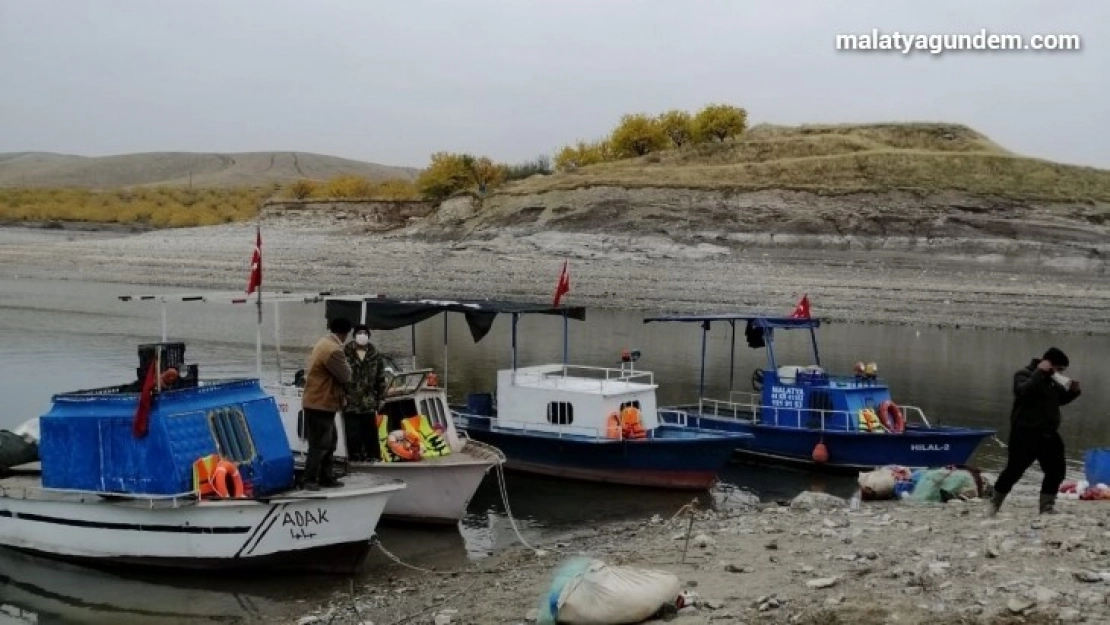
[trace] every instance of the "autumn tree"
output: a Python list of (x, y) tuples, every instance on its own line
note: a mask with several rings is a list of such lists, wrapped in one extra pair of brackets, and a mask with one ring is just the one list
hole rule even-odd
[(462, 159), (469, 173), (471, 180), (477, 188), (479, 192), (483, 193), (503, 183), (507, 177), (508, 169), (505, 165), (495, 164), (487, 157), (474, 157), (468, 154), (463, 154)]
[(373, 196), (377, 199), (401, 201), (419, 200), (420, 194), (417, 190), (416, 186), (411, 180), (401, 179), (388, 179), (375, 185)]
[(360, 176), (352, 175), (339, 175), (328, 180), (325, 188), (327, 197), (338, 198), (368, 198), (372, 196), (373, 190), (373, 184), (368, 180)]
[(301, 200), (309, 197), (316, 191), (316, 185), (312, 181), (302, 179), (296, 181), (290, 185), (288, 192), (289, 196), (295, 199)]
[(423, 197), (433, 200), (443, 200), (459, 190), (467, 188), (472, 178), (469, 164), (466, 159), (467, 155), (443, 152), (439, 152), (432, 155), (430, 164), (425, 170), (421, 172), (416, 181), (416, 188)]
[(700, 142), (713, 140), (720, 141), (742, 134), (747, 129), (747, 113), (745, 109), (723, 104), (709, 104), (693, 117), (693, 133), (695, 140)]
[(693, 123), (691, 115), (688, 112), (675, 109), (662, 114), (658, 117), (658, 122), (664, 133), (669, 139), (674, 147), (680, 147), (690, 142), (693, 136)]
[(611, 146), (618, 158), (625, 158), (639, 156), (665, 149), (668, 143), (668, 137), (658, 120), (645, 114), (631, 114), (622, 116), (621, 121), (610, 137)]
[(578, 168), (609, 161), (615, 159), (610, 141), (603, 140), (592, 143), (587, 143), (579, 140), (576, 145), (568, 145), (561, 149), (555, 157), (555, 166), (558, 171), (569, 171)]

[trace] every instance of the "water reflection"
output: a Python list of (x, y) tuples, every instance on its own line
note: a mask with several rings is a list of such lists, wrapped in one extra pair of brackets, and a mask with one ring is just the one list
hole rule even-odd
[(160, 584), (40, 558), (0, 548), (0, 612), (20, 623), (85, 623), (140, 624), (249, 623), (263, 622), (278, 609), (271, 599), (253, 594), (208, 588), (185, 588)]

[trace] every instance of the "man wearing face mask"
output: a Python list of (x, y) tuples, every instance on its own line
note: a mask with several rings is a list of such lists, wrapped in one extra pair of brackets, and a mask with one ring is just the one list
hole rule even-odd
[(1080, 396), (1079, 383), (1062, 375), (1069, 365), (1069, 359), (1060, 349), (1052, 347), (1039, 359), (1034, 358), (1029, 365), (1015, 373), (1013, 388), (1015, 398), (1011, 415), (1011, 426), (1007, 464), (996, 482), (989, 509), (990, 516), (994, 516), (1015, 484), (1034, 461), (1038, 462), (1044, 474), (1039, 501), (1040, 514), (1053, 514), (1057, 491), (1066, 474), (1065, 451), (1064, 443), (1058, 431), (1061, 420), (1060, 408)]
[(350, 321), (344, 318), (336, 318), (329, 321), (330, 334), (322, 338), (315, 344), (306, 364), (306, 377), (302, 397), (302, 403), (308, 449), (303, 478), (303, 488), (316, 491), (321, 487), (338, 487), (344, 485), (333, 476), (333, 456), (337, 443), (335, 423), (336, 412), (344, 409), (345, 388), (351, 379), (351, 369), (344, 355), (343, 347), (351, 327)]
[(354, 327), (354, 341), (345, 346), (344, 353), (352, 372), (351, 382), (347, 385), (347, 400), (344, 418), (348, 458), (353, 461), (363, 461), (378, 457), (375, 420), (385, 389), (385, 363), (381, 354), (370, 341), (370, 329), (361, 324)]

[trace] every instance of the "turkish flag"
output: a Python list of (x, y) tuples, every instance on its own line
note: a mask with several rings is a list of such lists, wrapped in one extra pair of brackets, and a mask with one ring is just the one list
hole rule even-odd
[(789, 317), (793, 318), (810, 319), (810, 303), (808, 299), (808, 294), (805, 294), (798, 303)]
[(157, 372), (157, 358), (152, 358), (148, 367), (139, 399), (135, 415), (133, 421), (133, 437), (138, 438), (145, 437), (148, 431), (149, 419), (156, 382)]
[(558, 307), (561, 297), (570, 291), (570, 282), (568, 270), (568, 261), (565, 260), (559, 276), (554, 296), (553, 307)]
[(250, 274), (246, 291), (248, 296), (257, 289), (260, 289), (262, 278), (262, 263), (261, 252), (262, 242), (259, 227), (256, 232), (256, 244), (252, 257)]

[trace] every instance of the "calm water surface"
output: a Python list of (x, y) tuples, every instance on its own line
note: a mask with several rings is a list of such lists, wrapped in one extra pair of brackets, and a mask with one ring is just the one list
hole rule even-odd
[[(1110, 446), (1110, 370), (1105, 366), (1110, 347), (1109, 337), (835, 324), (820, 329), (822, 364), (840, 372), (860, 360), (877, 362), (898, 403), (921, 406), (934, 422), (999, 428), (1005, 435), (1012, 372), (1053, 344), (1067, 352), (1073, 362), (1068, 375), (1082, 382), (1085, 394), (1066, 410), (1063, 430), (1073, 468), (1079, 468), (1084, 448)], [(69, 281), (0, 280), (0, 427), (13, 427), (48, 410), (52, 393), (128, 382), (137, 364), (136, 344), (161, 339), (161, 308), (155, 303), (121, 303), (116, 296), (167, 290)], [(288, 609), (288, 603), (322, 598), (347, 588), (347, 579), (319, 578), (225, 581), (215, 585), (180, 577), (125, 577), (107, 575), (0, 551), (0, 621), (50, 623), (121, 623), (250, 622)], [(616, 366), (622, 349), (640, 349), (643, 355), (637, 366), (656, 373), (661, 405), (694, 400), (698, 393), (701, 332), (694, 324), (642, 324), (642, 312), (590, 310), (586, 322), (570, 321), (570, 361), (591, 366)], [(548, 537), (614, 520), (669, 516), (694, 495), (645, 491), (508, 474), (511, 510), (526, 538)], [(437, 531), (382, 528), (382, 542), (406, 561), (450, 570), (516, 542), (492, 475), (474, 497), (468, 516), (457, 530)], [(254, 374), (255, 307), (202, 303), (176, 303), (167, 308), (169, 340), (187, 340), (187, 361), (198, 363), (205, 378)], [(484, 341), (474, 345), (461, 315), (431, 319), (417, 327), (415, 346), (420, 364), (442, 370), (453, 400), (462, 400), (469, 391), (493, 389), (497, 369), (510, 366), (509, 318), (499, 318)], [(700, 503), (723, 506), (736, 489), (754, 490), (765, 498), (788, 498), (804, 488), (846, 495), (855, 488), (852, 478), (825, 477), (801, 471), (734, 465), (724, 473), (724, 485)], [(284, 379), (300, 366), (308, 347), (324, 332), (323, 305), (292, 303), (280, 307)], [(562, 358), (562, 319), (532, 316), (520, 322), (518, 364), (557, 362)], [(730, 387), (730, 333), (724, 323), (710, 331), (707, 343), (706, 395), (726, 398)], [(764, 363), (765, 351), (748, 349), (739, 330), (732, 388), (748, 391), (751, 371)], [(776, 344), (779, 363), (810, 364), (810, 349), (806, 333), (783, 333)], [(373, 340), (386, 351), (404, 357), (413, 351), (410, 331), (377, 332)], [(272, 309), (265, 308), (263, 373), (277, 375)], [(994, 469), (1004, 457), (999, 446), (984, 442), (973, 462)], [(372, 584), (387, 561), (374, 553), (361, 580)]]

